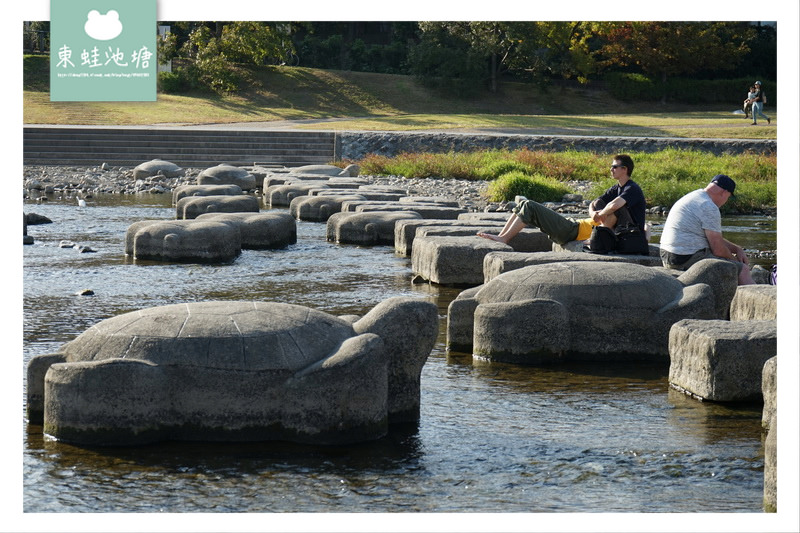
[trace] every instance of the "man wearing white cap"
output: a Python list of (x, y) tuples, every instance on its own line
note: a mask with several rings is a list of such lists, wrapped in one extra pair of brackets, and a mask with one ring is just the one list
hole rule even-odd
[(762, 90), (761, 82), (759, 81), (754, 82), (755, 92), (751, 98), (752, 102), (752, 117), (753, 121), (750, 125), (757, 125), (756, 117), (759, 116), (767, 120), (768, 125), (771, 121), (770, 118), (763, 113), (763, 106), (766, 98)]
[(667, 268), (685, 270), (702, 259), (716, 257), (734, 261), (739, 268), (739, 285), (754, 284), (745, 252), (741, 247), (723, 238), (722, 233), (721, 215), (719, 209), (734, 194), (736, 183), (726, 175), (720, 174), (715, 176), (705, 188), (696, 190), (684, 196), (673, 205), (665, 223), (660, 242), (662, 265)]

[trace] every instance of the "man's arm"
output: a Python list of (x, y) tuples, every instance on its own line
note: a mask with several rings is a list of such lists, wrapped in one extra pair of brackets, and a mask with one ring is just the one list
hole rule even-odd
[(714, 255), (723, 258), (736, 260), (748, 265), (748, 260), (744, 251), (741, 247), (723, 238), (722, 233), (710, 230), (704, 230), (707, 239), (711, 250)]
[(606, 216), (615, 212), (620, 208), (626, 205), (626, 201), (622, 196), (618, 196), (603, 206), (602, 209), (595, 210), (593, 207), (594, 203), (590, 205), (589, 213), (591, 218), (598, 224), (602, 224)]

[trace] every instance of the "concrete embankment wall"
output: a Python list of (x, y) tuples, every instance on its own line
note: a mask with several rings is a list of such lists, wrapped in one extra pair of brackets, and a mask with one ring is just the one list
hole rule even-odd
[(163, 159), (185, 167), (209, 167), (221, 163), (240, 165), (296, 166), (325, 163), (335, 159), (358, 160), (370, 153), (391, 156), (404, 152), (464, 152), (479, 149), (514, 149), (526, 147), (532, 150), (570, 150), (591, 151), (607, 154), (656, 151), (669, 147), (707, 151), (715, 154), (752, 152), (769, 153), (778, 150), (775, 140), (717, 140), (653, 138), (531, 135), (494, 133), (488, 134), (441, 132), (350, 132), (283, 130), (263, 128), (256, 125), (206, 128), (128, 126), (105, 127), (83, 126), (30, 126), (24, 127), (24, 163), (32, 165), (99, 165), (134, 166), (153, 159)]
[(563, 151), (568, 150), (589, 151), (612, 154), (628, 152), (655, 152), (669, 147), (688, 150), (692, 149), (718, 154), (738, 154), (750, 152), (767, 154), (777, 152), (777, 140), (691, 139), (646, 137), (551, 136), (547, 135), (497, 134), (474, 134), (443, 132), (337, 132), (337, 155), (344, 159), (357, 160), (368, 154), (391, 156), (404, 152), (435, 152), (439, 153), (472, 151), (478, 149), (512, 149), (527, 148), (533, 150)]

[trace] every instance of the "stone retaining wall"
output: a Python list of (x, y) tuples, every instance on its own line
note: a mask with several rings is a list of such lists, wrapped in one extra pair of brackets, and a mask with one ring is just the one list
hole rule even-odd
[(694, 139), (643, 137), (561, 136), (508, 134), (478, 134), (439, 132), (342, 132), (337, 135), (336, 155), (342, 159), (357, 160), (370, 153), (386, 156), (392, 156), (404, 152), (433, 152), (437, 153), (471, 151), (478, 149), (516, 149), (526, 147), (533, 150), (561, 151), (566, 150), (591, 151), (611, 154), (627, 152), (653, 152), (670, 147), (705, 151), (717, 154), (738, 154), (747, 152), (777, 153), (777, 140), (744, 140)]

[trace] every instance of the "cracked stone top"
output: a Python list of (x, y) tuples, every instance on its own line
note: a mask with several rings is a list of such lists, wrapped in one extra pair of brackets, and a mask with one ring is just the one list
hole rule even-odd
[(493, 279), (481, 288), (475, 297), (481, 303), (515, 301), (538, 298), (551, 299), (569, 305), (586, 306), (601, 309), (616, 308), (629, 312), (633, 309), (644, 308), (656, 311), (679, 297), (685, 286), (672, 276), (651, 267), (626, 263), (563, 262), (536, 265), (508, 272)]
[(350, 323), (333, 315), (301, 306), (271, 302), (192, 302), (150, 308), (123, 314), (100, 322), (61, 348), (70, 362), (125, 358), (141, 360), (160, 365), (185, 365), (245, 371), (270, 370), (296, 371), (332, 354), (344, 340), (355, 335)]

